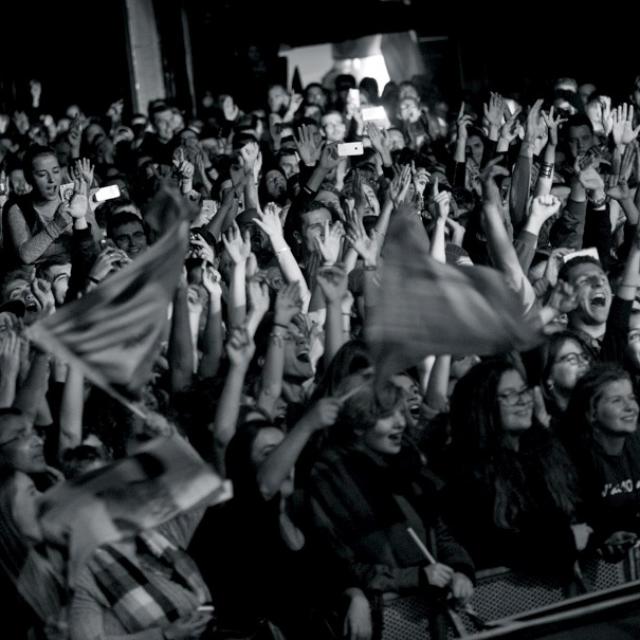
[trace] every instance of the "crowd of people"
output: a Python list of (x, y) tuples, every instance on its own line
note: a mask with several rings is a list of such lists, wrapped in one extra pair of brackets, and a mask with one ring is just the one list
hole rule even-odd
[[(150, 103), (148, 113), (128, 114), (123, 100), (91, 117), (74, 104), (62, 115), (45, 112), (46, 94), (38, 81), (31, 82), (32, 103), (0, 116), (1, 269), (0, 306), (0, 568), (6, 592), (3, 637), (144, 640), (203, 638), (383, 638), (385, 608), (393, 598), (417, 596), (433, 608), (472, 601), (477, 570), (501, 566), (565, 584), (577, 579), (579, 562), (594, 555), (616, 563), (636, 544), (640, 530), (640, 448), (636, 389), (640, 376), (640, 233), (639, 80), (614, 103), (594, 86), (561, 77), (542, 100), (492, 94), (456, 105), (420, 92), (420, 82), (389, 82), (381, 93), (374, 79), (340, 75), (331, 88), (312, 83), (298, 95), (275, 83), (264, 97), (264, 109), (245, 113), (231, 95), (206, 94), (195, 119), (163, 100)], [(365, 330), (384, 274), (386, 231), (396, 215), (417, 217), (430, 242), (424, 246), (433, 260), (465, 269), (491, 266), (517, 295), (523, 318), (539, 317), (539, 345), (522, 353), (475, 354), (461, 334), (458, 353), (425, 355), (380, 385)], [(163, 344), (142, 395), (145, 420), (86, 379), (81, 369), (29, 343), (27, 328), (95, 289), (147, 252), (158, 238), (146, 214), (156, 192), (168, 185), (197, 212)], [(46, 492), (133, 453), (155, 438), (185, 438), (220, 476), (233, 481), (233, 499), (210, 508), (200, 505), (157, 528), (96, 548), (71, 587), (47, 570), (38, 506)], [(388, 123), (369, 119), (367, 107), (384, 107)], [(59, 614), (42, 614), (43, 587)], [(346, 142), (362, 143), (362, 153), (343, 155)]]

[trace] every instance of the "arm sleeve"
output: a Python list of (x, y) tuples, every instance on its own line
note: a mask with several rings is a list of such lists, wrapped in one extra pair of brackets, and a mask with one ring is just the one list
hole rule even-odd
[(630, 317), (633, 303), (633, 300), (624, 300), (614, 295), (607, 321), (605, 334), (603, 340), (599, 358), (603, 362), (615, 362), (623, 365)]
[(527, 218), (527, 206), (529, 198), (532, 160), (528, 156), (520, 154), (517, 159), (512, 177), (512, 182), (509, 197), (509, 208), (511, 220), (515, 233), (519, 233)]
[(587, 204), (586, 202), (578, 202), (570, 200), (563, 212), (553, 226), (550, 233), (551, 244), (555, 247), (565, 247), (578, 250), (582, 248), (583, 242), (585, 224)]
[(105, 633), (104, 624), (104, 608), (93, 596), (87, 584), (89, 577), (86, 573), (78, 582), (70, 607), (69, 620), (69, 628), (70, 640), (163, 640), (162, 630), (158, 627), (132, 634), (123, 634), (113, 635)]

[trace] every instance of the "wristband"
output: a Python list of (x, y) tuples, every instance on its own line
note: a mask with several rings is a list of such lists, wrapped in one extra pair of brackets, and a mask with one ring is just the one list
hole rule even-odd
[(377, 265), (364, 265), (363, 268), (363, 270), (368, 271), (377, 271)]
[(546, 178), (550, 178), (552, 175), (554, 167), (554, 163), (542, 163), (539, 174), (540, 177)]
[(289, 246), (286, 246), (278, 250), (275, 250), (275, 255), (279, 255), (290, 250)]

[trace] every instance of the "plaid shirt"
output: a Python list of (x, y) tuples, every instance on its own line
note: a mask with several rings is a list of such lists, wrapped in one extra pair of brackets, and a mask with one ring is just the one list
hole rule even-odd
[(197, 567), (190, 557), (156, 530), (140, 534), (136, 539), (138, 548), (135, 562), (122, 553), (115, 545), (106, 545), (97, 550), (88, 565), (89, 570), (112, 611), (129, 633), (133, 633), (155, 627), (162, 627), (180, 618), (184, 613), (172, 599), (169, 593), (159, 588), (146, 569), (170, 575), (172, 580), (194, 595), (194, 599), (199, 604), (210, 602), (210, 595)]

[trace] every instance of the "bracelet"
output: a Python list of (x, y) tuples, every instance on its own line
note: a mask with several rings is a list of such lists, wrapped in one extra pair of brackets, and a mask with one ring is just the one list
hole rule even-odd
[(289, 246), (286, 246), (278, 250), (275, 250), (275, 255), (278, 255), (282, 253), (286, 252), (290, 250)]
[(377, 265), (364, 265), (363, 268), (363, 270), (368, 271), (377, 271)]
[(100, 283), (100, 280), (99, 280), (93, 276), (88, 276), (89, 281), (97, 285), (101, 284)]
[(542, 163), (539, 174), (540, 177), (546, 178), (550, 178), (552, 175), (554, 167), (554, 163)]
[(592, 200), (591, 201), (593, 208), (597, 209), (601, 208), (605, 205), (607, 200), (606, 196), (605, 196), (599, 200), (596, 201)]
[(277, 327), (281, 328), (287, 331), (289, 330), (289, 328), (288, 326), (281, 323), (275, 322), (273, 324), (274, 328)]
[(279, 334), (272, 331), (269, 337), (272, 342), (277, 346), (279, 347), (283, 347), (284, 345), (284, 340), (283, 336)]

